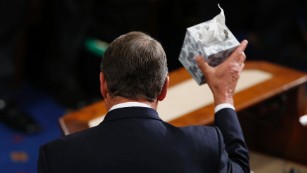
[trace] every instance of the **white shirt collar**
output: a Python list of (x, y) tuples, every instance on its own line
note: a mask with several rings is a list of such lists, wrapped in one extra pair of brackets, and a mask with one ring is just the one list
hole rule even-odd
[(122, 103), (112, 106), (110, 110), (109, 111), (120, 108), (129, 107), (143, 107), (152, 108), (148, 105), (143, 103), (137, 102), (124, 102), (126, 103)]

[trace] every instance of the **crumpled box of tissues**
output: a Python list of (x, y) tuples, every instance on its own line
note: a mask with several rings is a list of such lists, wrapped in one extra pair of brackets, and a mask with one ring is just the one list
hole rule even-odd
[(209, 65), (214, 67), (218, 65), (224, 61), (233, 51), (240, 44), (238, 41), (225, 24), (225, 17), (223, 9), (219, 6), (221, 12), (211, 20), (198, 24), (188, 28), (187, 29), (181, 51), (179, 56), (179, 60), (183, 65), (187, 69), (194, 79), (199, 85), (206, 83), (206, 80), (201, 71), (198, 67), (194, 58), (198, 55), (204, 56)]

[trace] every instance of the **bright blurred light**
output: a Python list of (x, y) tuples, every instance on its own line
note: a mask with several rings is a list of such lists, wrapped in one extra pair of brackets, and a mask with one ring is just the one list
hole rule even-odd
[(299, 118), (299, 122), (304, 126), (306, 126), (307, 124), (307, 115), (304, 115)]

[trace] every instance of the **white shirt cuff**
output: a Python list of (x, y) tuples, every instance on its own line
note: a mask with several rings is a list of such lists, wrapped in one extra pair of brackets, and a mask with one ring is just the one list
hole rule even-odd
[(226, 108), (230, 108), (234, 110), (235, 110), (234, 106), (228, 103), (224, 103), (217, 105), (214, 110), (215, 112), (216, 113), (222, 109)]

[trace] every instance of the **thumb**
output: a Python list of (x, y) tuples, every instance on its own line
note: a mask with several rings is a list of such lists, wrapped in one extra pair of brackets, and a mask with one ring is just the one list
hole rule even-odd
[(197, 56), (195, 59), (199, 68), (200, 68), (204, 75), (207, 74), (208, 70), (209, 70), (213, 67), (209, 66), (209, 65), (205, 60), (205, 58), (201, 56)]

